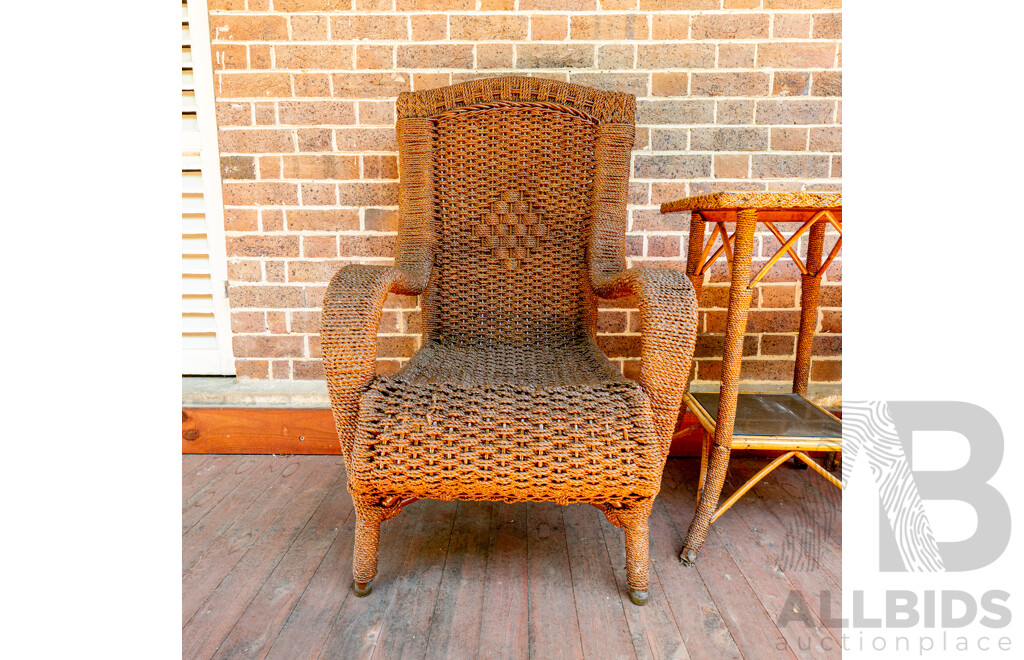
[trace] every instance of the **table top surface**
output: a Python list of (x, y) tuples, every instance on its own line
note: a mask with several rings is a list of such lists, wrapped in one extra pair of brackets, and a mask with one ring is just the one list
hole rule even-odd
[(688, 197), (663, 203), (660, 208), (661, 213), (666, 213), (690, 210), (737, 210), (741, 209), (776, 210), (807, 210), (842, 209), (842, 191), (775, 191), (771, 192), (757, 191), (724, 191)]
[[(744, 436), (776, 436), (818, 438), (842, 438), (842, 424), (799, 394), (764, 393), (740, 393), (738, 396), (733, 437)], [(717, 423), (719, 392), (691, 392), (690, 395), (713, 420)]]

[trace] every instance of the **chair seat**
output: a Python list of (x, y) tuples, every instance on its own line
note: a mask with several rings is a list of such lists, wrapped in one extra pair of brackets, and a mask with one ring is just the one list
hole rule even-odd
[(429, 341), (394, 378), (377, 378), (361, 400), (358, 428), (349, 467), (349, 490), (360, 497), (402, 497), (475, 500), (581, 502), (630, 501), (657, 494), (665, 455), (655, 432), (649, 399), (637, 383), (623, 377), (591, 341), (556, 349), (535, 346), (455, 347)]

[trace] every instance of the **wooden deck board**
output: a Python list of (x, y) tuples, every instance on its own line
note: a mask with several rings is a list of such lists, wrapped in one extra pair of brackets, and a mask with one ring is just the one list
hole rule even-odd
[[(839, 657), (838, 645), (807, 644), (807, 638), (835, 639), (840, 612), (841, 502), (837, 489), (811, 473), (783, 467), (738, 502), (713, 528), (694, 568), (681, 567), (676, 557), (695, 505), (696, 459), (670, 459), (651, 520), (651, 582), (649, 603), (640, 609), (628, 601), (623, 533), (589, 505), (416, 502), (383, 527), (377, 579), (370, 597), (351, 596), (351, 563), (354, 514), (337, 456), (269, 457), (236, 475), (246, 455), (219, 462), (209, 455), (201, 461), (184, 456), (183, 519), (196, 520), (183, 532), (183, 554), (195, 559), (183, 577), (183, 657), (256, 658), (469, 658), (474, 657), (695, 658)], [(801, 592), (813, 628), (796, 621), (781, 631), (776, 622), (789, 589)], [(728, 490), (763, 463), (763, 459), (735, 460)], [(813, 550), (820, 554), (812, 559), (798, 554)]]

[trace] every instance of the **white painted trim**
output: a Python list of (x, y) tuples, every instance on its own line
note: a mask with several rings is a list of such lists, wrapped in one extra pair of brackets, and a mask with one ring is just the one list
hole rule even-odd
[(214, 95), (214, 83), (207, 0), (187, 0), (194, 84), (201, 144), (201, 164), (206, 226), (211, 272), (218, 353), (216, 363), (208, 357), (204, 361), (212, 367), (215, 363), (219, 370), (208, 373), (235, 375), (235, 369), (230, 330), (230, 310), (226, 293), (227, 276), (224, 220)]

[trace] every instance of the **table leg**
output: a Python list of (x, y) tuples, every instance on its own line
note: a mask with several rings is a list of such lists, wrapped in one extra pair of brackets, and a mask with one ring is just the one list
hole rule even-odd
[(825, 222), (819, 221), (810, 228), (806, 264), (807, 274), (801, 276), (801, 317), (796, 350), (796, 360), (792, 392), (807, 396), (809, 378), (811, 365), (813, 341), (816, 329), (821, 279), (822, 274), (820, 270), (822, 259), (825, 228)]
[[(690, 220), (686, 272), (695, 293), (695, 298), (699, 304), (704, 276), (699, 273), (702, 266), (701, 259), (703, 251), (706, 228), (706, 221), (698, 211), (692, 211)], [(688, 391), (690, 383), (693, 379), (696, 369), (697, 361), (693, 359), (684, 392)]]
[(680, 557), (683, 564), (692, 564), (705, 538), (716, 509), (727, 471), (737, 404), (743, 346), (751, 297), (750, 278), (753, 238), (757, 222), (757, 209), (744, 209), (737, 213), (730, 291), (718, 411), (714, 439), (710, 454), (710, 464), (697, 510), (689, 528)]

